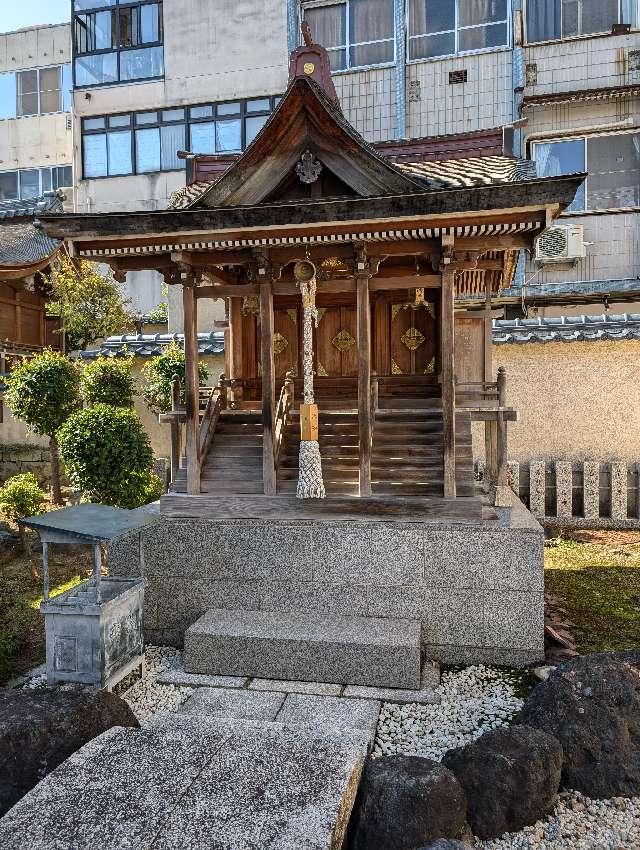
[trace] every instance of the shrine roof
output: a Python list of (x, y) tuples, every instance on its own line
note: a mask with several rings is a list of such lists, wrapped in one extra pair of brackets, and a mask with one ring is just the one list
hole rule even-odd
[(30, 273), (32, 267), (50, 259), (57, 251), (61, 243), (60, 239), (52, 238), (39, 229), (34, 222), (35, 216), (45, 212), (54, 213), (62, 210), (62, 198), (56, 193), (47, 193), (47, 195), (38, 198), (5, 202), (0, 203), (0, 279), (2, 275), (2, 269), (14, 272), (23, 268)]

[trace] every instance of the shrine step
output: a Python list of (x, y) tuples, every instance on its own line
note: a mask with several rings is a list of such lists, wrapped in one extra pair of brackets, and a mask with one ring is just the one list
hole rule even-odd
[(213, 608), (188, 628), (185, 634), (184, 652), (185, 668), (190, 673), (233, 676), (251, 676), (268, 679), (310, 681), (398, 688), (419, 688), (421, 661), (419, 620), (333, 616), (289, 612), (243, 611)]

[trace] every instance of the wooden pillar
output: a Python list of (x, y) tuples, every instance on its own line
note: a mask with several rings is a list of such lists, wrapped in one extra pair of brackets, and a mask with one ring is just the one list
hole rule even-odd
[(360, 485), (360, 496), (371, 496), (371, 451), (372, 433), (371, 410), (371, 316), (369, 292), (369, 275), (356, 276), (357, 298), (358, 372), (358, 397)]
[[(227, 374), (232, 382), (247, 376), (244, 369), (243, 354), (243, 328), (242, 297), (230, 297), (229, 302), (229, 318), (228, 329), (225, 333), (225, 344), (228, 339), (228, 354), (226, 358), (226, 364)], [(232, 385), (232, 401), (235, 406), (243, 400), (243, 389), (241, 384)]]
[(442, 270), (441, 310), (440, 321), (442, 392), (443, 434), (444, 487), (443, 492), (444, 498), (454, 498), (456, 494), (455, 435), (455, 383), (454, 360), (454, 320), (455, 270), (445, 265)]
[(276, 495), (276, 477), (274, 453), (274, 424), (273, 420), (275, 409), (275, 371), (273, 347), (274, 327), (273, 294), (272, 284), (270, 280), (260, 283), (261, 352), (262, 372), (262, 409), (263, 431), (263, 483), (265, 495)]
[(197, 303), (193, 279), (189, 276), (183, 276), (183, 302), (184, 324), (185, 364), (185, 404), (186, 412), (185, 435), (185, 443), (187, 462), (187, 494), (194, 495), (200, 493), (200, 451), (199, 440), (200, 432), (199, 396), (198, 354), (197, 333)]

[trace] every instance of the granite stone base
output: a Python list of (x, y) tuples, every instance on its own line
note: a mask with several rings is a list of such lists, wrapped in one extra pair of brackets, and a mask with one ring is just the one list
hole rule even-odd
[(421, 622), (423, 656), (447, 663), (486, 662), (525, 665), (543, 660), (543, 531), (532, 515), (514, 495), (511, 509), (499, 510), (500, 519), (467, 525), (457, 522), (316, 521), (163, 519), (112, 545), (109, 560), (112, 575), (136, 575), (142, 554), (147, 582), (144, 621), (147, 641), (183, 647), (185, 630), (210, 609), (305, 613), (314, 615), (410, 619)]

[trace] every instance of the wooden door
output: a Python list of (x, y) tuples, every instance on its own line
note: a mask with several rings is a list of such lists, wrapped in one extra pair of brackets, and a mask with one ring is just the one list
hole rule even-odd
[(357, 315), (355, 306), (318, 307), (319, 319), (318, 327), (315, 333), (315, 341), (314, 348), (316, 360), (316, 373), (318, 377), (352, 377), (358, 375), (357, 340)]
[(418, 306), (405, 302), (403, 303), (391, 303), (389, 311), (390, 331), (389, 335), (391, 355), (391, 374), (432, 376), (435, 383), (437, 379), (437, 342), (436, 311), (433, 303), (427, 303)]
[(300, 312), (297, 307), (282, 309), (274, 309), (274, 339), (273, 343), (276, 384), (280, 385), (288, 371), (292, 371), (296, 378), (299, 374), (299, 332)]

